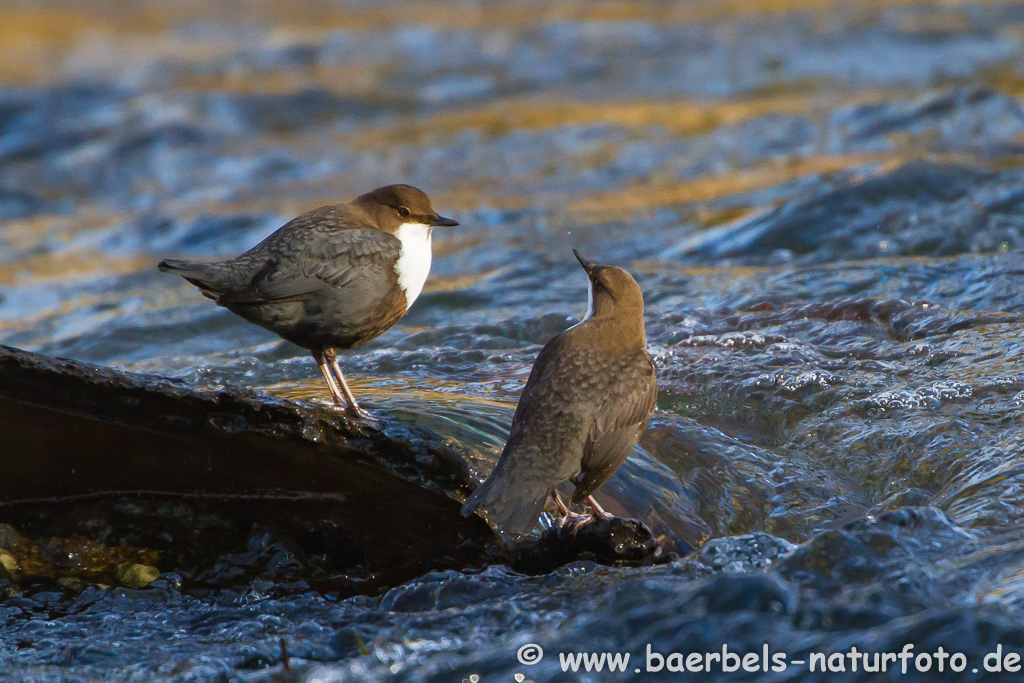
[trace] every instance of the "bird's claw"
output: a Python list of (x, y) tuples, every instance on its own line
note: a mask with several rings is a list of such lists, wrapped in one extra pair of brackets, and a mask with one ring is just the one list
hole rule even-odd
[(379, 422), (380, 420), (361, 408), (358, 407), (348, 406), (344, 411), (347, 416), (357, 419), (374, 422)]
[(592, 521), (593, 516), (589, 514), (581, 514), (568, 511), (568, 513), (560, 519), (559, 524), (560, 530), (567, 531), (575, 536), (581, 527)]
[(327, 405), (329, 405), (335, 411), (349, 418), (361, 420), (369, 422), (380, 422), (380, 419), (374, 416), (370, 413), (357, 406), (355, 407), (336, 402)]

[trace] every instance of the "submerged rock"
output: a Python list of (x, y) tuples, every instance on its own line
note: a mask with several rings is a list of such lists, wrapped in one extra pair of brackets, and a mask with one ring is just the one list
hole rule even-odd
[(147, 565), (134, 563), (126, 563), (118, 566), (115, 575), (118, 580), (122, 585), (133, 588), (139, 588), (147, 586), (158, 578), (160, 574), (159, 570), (155, 567)]
[(574, 527), (555, 526), (548, 529), (539, 537), (518, 543), (512, 549), (513, 565), (517, 570), (533, 574), (547, 573), (562, 565), (579, 560), (587, 560), (609, 565), (630, 566), (667, 563), (677, 558), (677, 554), (667, 552), (646, 526), (641, 521), (608, 516), (598, 519), (592, 519)]
[(23, 540), (23, 537), (9, 524), (0, 524), (0, 548), (10, 548)]
[(104, 546), (82, 537), (68, 538), (53, 538), (37, 541), (22, 538), (15, 544), (0, 552), (0, 566), (8, 579), (23, 583), (30, 583), (46, 580), (57, 582), (66, 587), (83, 587), (87, 585), (118, 585), (135, 588), (144, 587), (159, 577), (160, 571), (155, 565), (158, 561), (158, 554), (155, 550), (124, 545)]

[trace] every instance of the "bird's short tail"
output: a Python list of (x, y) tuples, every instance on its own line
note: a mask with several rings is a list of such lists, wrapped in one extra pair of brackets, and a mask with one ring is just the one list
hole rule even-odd
[(482, 511), (485, 518), (492, 527), (500, 531), (519, 536), (529, 534), (536, 524), (550, 493), (550, 488), (542, 482), (502, 476), (506, 472), (496, 471), (467, 500), (462, 509), (462, 515), (467, 517), (476, 511)]
[(204, 268), (205, 264), (183, 260), (175, 259), (166, 259), (161, 261), (158, 265), (159, 270), (179, 275), (186, 278), (197, 277), (202, 277), (206, 269)]
[(174, 259), (165, 259), (158, 264), (159, 270), (181, 276), (192, 284), (198, 287), (205, 296), (215, 299), (224, 288), (216, 270), (210, 266), (213, 264)]

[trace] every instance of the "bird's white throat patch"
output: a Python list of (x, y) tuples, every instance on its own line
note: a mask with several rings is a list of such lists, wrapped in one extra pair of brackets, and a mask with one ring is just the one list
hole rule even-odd
[(593, 314), (593, 282), (588, 278), (588, 306), (585, 315), (581, 321), (568, 329), (572, 329), (590, 319)]
[(430, 271), (432, 256), (432, 226), (420, 223), (403, 223), (394, 234), (401, 242), (400, 254), (395, 266), (399, 286), (403, 289), (409, 308), (420, 294)]

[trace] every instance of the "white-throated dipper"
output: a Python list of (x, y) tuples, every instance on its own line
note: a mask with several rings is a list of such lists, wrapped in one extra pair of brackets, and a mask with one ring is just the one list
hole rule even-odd
[(421, 292), (430, 269), (432, 256), (431, 236), (433, 227), (460, 225), (457, 221), (437, 215), (424, 191), (403, 183), (378, 188), (347, 203), (320, 207), (297, 216), (247, 252), (229, 260), (214, 262), (197, 262), (168, 259), (159, 263), (159, 270), (179, 275), (198, 287), (204, 295), (248, 321), (261, 326), (312, 352), (337, 405), (345, 405), (350, 414), (365, 417), (348, 386), (336, 358), (338, 350), (356, 347), (384, 333), (402, 317)]
[(550, 495), (563, 515), (563, 524), (575, 516), (557, 494), (556, 486), (570, 479), (575, 485), (572, 504), (588, 499), (597, 517), (606, 515), (591, 495), (622, 465), (646, 429), (658, 395), (654, 366), (646, 348), (643, 295), (636, 281), (622, 268), (590, 263), (574, 250), (589, 279), (588, 311), (582, 321), (549, 341), (538, 355), (515, 412), (508, 440), (492, 474), (467, 500), (461, 511), (464, 516), (480, 510), (495, 529), (515, 535), (525, 535), (533, 528)]

